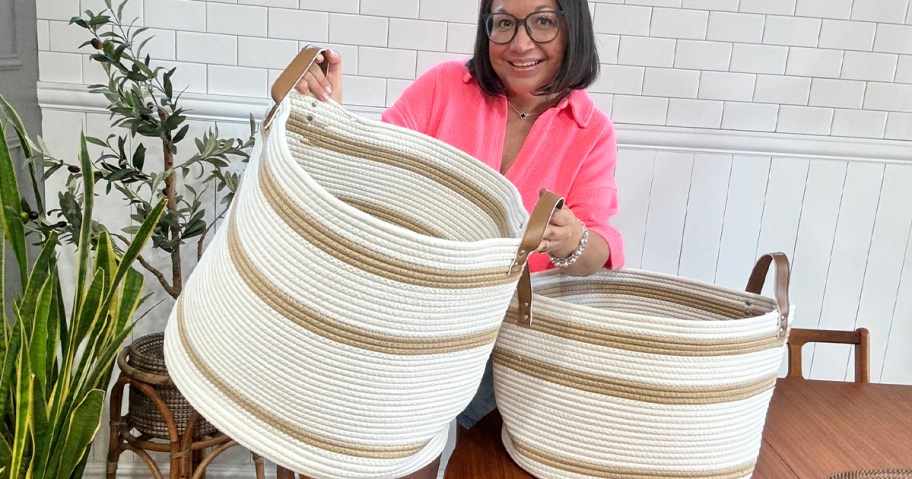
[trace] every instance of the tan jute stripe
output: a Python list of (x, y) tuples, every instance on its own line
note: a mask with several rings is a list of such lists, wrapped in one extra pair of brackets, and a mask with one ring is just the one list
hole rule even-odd
[(441, 238), (447, 237), (444, 233), (414, 218), (404, 215), (399, 212), (365, 200), (337, 194), (335, 196), (342, 201), (366, 213), (388, 222), (426, 236)]
[(227, 383), (206, 364), (199, 355), (189, 338), (184, 317), (182, 296), (178, 300), (177, 318), (180, 338), (184, 349), (199, 372), (214, 386), (223, 394), (258, 420), (283, 433), (303, 443), (322, 449), (350, 456), (378, 459), (398, 459), (412, 456), (422, 450), (429, 442), (397, 446), (378, 446), (353, 443), (330, 438), (304, 430), (298, 426), (287, 423), (283, 419), (250, 400)]
[(356, 327), (322, 314), (297, 301), (272, 283), (255, 266), (247, 255), (238, 237), (233, 221), (229, 226), (228, 238), (229, 252), (233, 263), (247, 286), (263, 301), (270, 307), (299, 326), (327, 339), (361, 349), (397, 355), (419, 355), (440, 354), (463, 351), (491, 344), (496, 338), (498, 328), (496, 327), (466, 335), (428, 338), (398, 336), (369, 331)]
[(752, 462), (726, 469), (711, 471), (656, 471), (643, 469), (616, 467), (584, 462), (540, 450), (510, 435), (513, 446), (522, 455), (539, 463), (569, 472), (605, 479), (661, 479), (673, 478), (690, 479), (738, 479), (750, 475), (756, 464)]
[(494, 363), (545, 381), (585, 391), (626, 399), (660, 404), (683, 405), (715, 404), (746, 399), (773, 388), (776, 380), (775, 375), (750, 382), (715, 386), (691, 387), (664, 386), (604, 377), (550, 364), (533, 358), (495, 347)]
[(275, 213), (302, 238), (328, 255), (354, 267), (397, 282), (420, 286), (449, 289), (465, 289), (514, 284), (521, 271), (506, 270), (510, 267), (467, 270), (444, 269), (398, 260), (337, 234), (313, 218), (295, 204), (278, 185), (268, 164), (263, 162), (259, 174), (259, 181), (264, 195)]
[[(287, 123), (287, 128), (290, 133), (296, 133), (306, 137), (306, 142), (317, 147), (397, 167), (423, 176), (456, 192), (478, 206), (489, 217), (494, 219), (500, 231), (505, 232), (507, 221), (505, 212), (498, 202), (479, 189), (475, 183), (463, 179), (451, 171), (440, 168), (417, 156), (409, 156), (405, 153), (378, 145), (355, 144), (349, 139), (339, 135), (328, 129), (316, 127), (293, 112)], [(302, 131), (311, 133), (305, 135)]]
[[(781, 347), (782, 341), (773, 334), (748, 338), (728, 339), (715, 339), (711, 341), (699, 342), (690, 339), (610, 331), (596, 327), (573, 323), (547, 314), (536, 309), (531, 326), (521, 326), (526, 328), (563, 338), (589, 344), (637, 352), (689, 357), (736, 355), (751, 353)], [(516, 309), (512, 308), (505, 315), (506, 322), (517, 324), (518, 320)]]
[(633, 296), (647, 300), (663, 301), (706, 311), (731, 319), (762, 315), (770, 311), (770, 309), (733, 301), (722, 301), (705, 293), (690, 291), (685, 288), (671, 286), (667, 288), (639, 284), (606, 282), (593, 284), (569, 284), (557, 290), (546, 288), (536, 288), (536, 292), (551, 297), (563, 297), (587, 294), (603, 294)]

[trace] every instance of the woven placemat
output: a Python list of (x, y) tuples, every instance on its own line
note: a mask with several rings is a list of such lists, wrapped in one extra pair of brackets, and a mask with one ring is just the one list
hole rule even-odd
[(870, 469), (866, 470), (847, 471), (828, 476), (827, 479), (912, 479), (912, 469), (883, 469), (877, 470)]

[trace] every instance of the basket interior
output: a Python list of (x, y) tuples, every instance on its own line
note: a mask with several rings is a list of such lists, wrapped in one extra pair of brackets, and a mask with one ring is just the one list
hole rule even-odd
[(393, 126), (349, 116), (338, 108), (300, 95), (292, 95), (292, 108), (286, 126), (288, 144), (294, 158), (306, 173), (335, 198), (374, 217), (423, 235), (457, 241), (476, 241), (495, 238), (516, 238), (521, 234), (522, 222), (511, 210), (524, 210), (511, 186), (496, 172), (471, 157), (422, 135)]
[(641, 314), (689, 320), (731, 320), (761, 316), (777, 309), (774, 300), (761, 296), (670, 277), (652, 277), (647, 274), (624, 272), (610, 272), (595, 278), (546, 283), (535, 287), (535, 294), (569, 303), (601, 310), (609, 310), (633, 314)]

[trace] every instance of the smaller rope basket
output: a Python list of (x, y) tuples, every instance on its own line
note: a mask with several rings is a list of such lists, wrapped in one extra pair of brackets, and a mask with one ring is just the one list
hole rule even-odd
[(827, 476), (827, 479), (912, 479), (912, 469), (879, 469), (877, 470), (870, 469), (866, 470), (846, 471)]
[[(128, 420), (131, 425), (144, 435), (155, 438), (170, 439), (167, 422), (151, 399), (137, 389), (131, 386), (129, 394)], [(164, 333), (160, 332), (140, 337), (128, 347), (128, 364), (141, 372), (165, 376), (169, 375), (164, 359), (163, 345)], [(170, 384), (151, 386), (165, 402), (173, 416), (179, 437), (183, 433), (187, 422), (194, 410), (176, 387)], [(202, 416), (196, 423), (193, 439), (213, 434), (218, 430)]]

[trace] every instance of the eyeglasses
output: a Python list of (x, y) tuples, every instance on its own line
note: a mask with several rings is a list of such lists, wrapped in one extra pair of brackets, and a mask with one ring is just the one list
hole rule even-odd
[(521, 19), (506, 13), (494, 13), (484, 16), (485, 26), (488, 37), (491, 42), (497, 44), (508, 44), (515, 38), (519, 24), (524, 25), (527, 33), (532, 40), (537, 43), (546, 43), (555, 39), (560, 29), (560, 21), (563, 11), (539, 11)]

